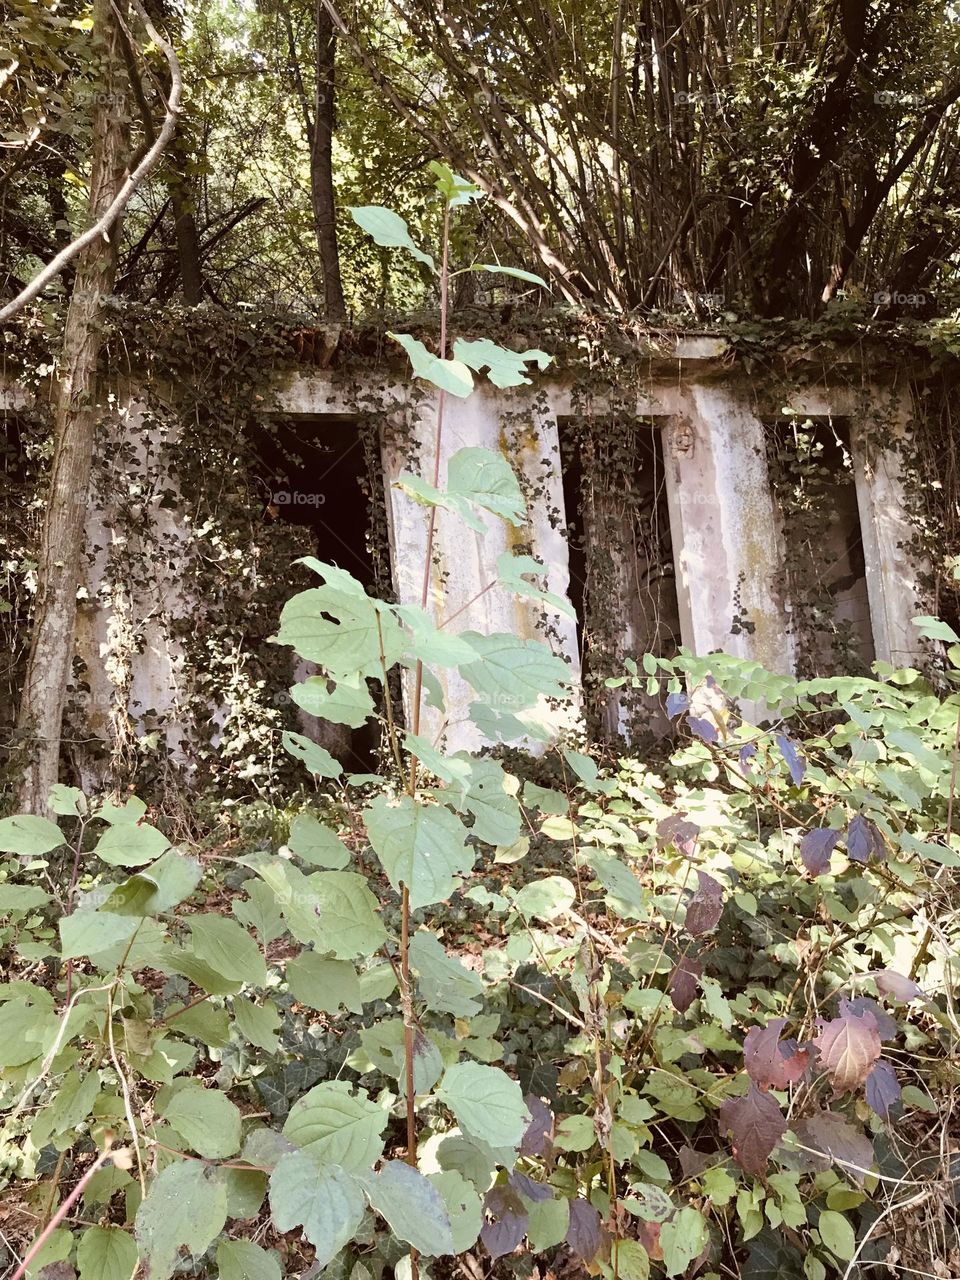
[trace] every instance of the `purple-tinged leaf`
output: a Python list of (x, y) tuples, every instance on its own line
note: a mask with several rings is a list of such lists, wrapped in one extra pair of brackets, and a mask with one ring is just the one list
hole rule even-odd
[(750, 762), (757, 754), (757, 747), (751, 743), (747, 743), (740, 749), (739, 756), (739, 763), (741, 771), (748, 776), (752, 772)]
[(703, 1170), (715, 1162), (715, 1154), (697, 1151), (686, 1144), (680, 1148), (678, 1155), (681, 1170), (685, 1179), (692, 1179), (699, 1176)]
[(857, 996), (846, 1002), (845, 1007), (851, 1013), (857, 1016), (869, 1014), (873, 1017), (876, 1023), (881, 1042), (886, 1043), (896, 1038), (899, 1033), (899, 1027), (895, 1020), (872, 998), (864, 996)]
[(679, 1012), (684, 1014), (696, 998), (703, 969), (703, 964), (685, 954), (679, 959), (671, 973), (668, 982), (668, 989), (673, 1006)]
[(873, 821), (858, 814), (852, 818), (847, 829), (846, 838), (847, 855), (852, 862), (866, 863), (872, 855), (879, 860), (886, 859), (886, 848), (881, 833)]
[(801, 858), (808, 872), (813, 876), (819, 876), (829, 870), (832, 851), (838, 842), (840, 833), (830, 828), (815, 828), (802, 836), (799, 848)]
[(686, 710), (689, 704), (689, 699), (686, 693), (679, 692), (672, 692), (667, 695), (666, 702), (666, 711), (669, 718), (673, 719)]
[(876, 1021), (872, 1013), (865, 1011), (859, 1014), (851, 1010), (847, 1002), (841, 1000), (839, 1017), (828, 1021), (818, 1020), (819, 1033), (815, 1041), (819, 1056), (819, 1064), (830, 1078), (835, 1095), (851, 1091), (863, 1085), (881, 1051), (881, 1044)]
[(486, 1219), (480, 1233), (481, 1240), (494, 1260), (512, 1253), (522, 1241), (528, 1228), (528, 1216), (522, 1201), (514, 1191), (502, 1185), (496, 1185), (487, 1192), (484, 1201), (484, 1211)]
[(723, 909), (723, 886), (706, 872), (698, 871), (699, 886), (687, 903), (685, 926), (688, 932), (696, 936), (712, 931), (718, 925)]
[(788, 767), (789, 772), (794, 785), (798, 787), (802, 784), (805, 775), (806, 763), (796, 743), (785, 734), (779, 733), (774, 736), (778, 747)]
[(535, 1203), (543, 1202), (554, 1197), (553, 1189), (546, 1184), (537, 1182), (527, 1175), (515, 1170), (508, 1175), (508, 1183), (513, 1190), (526, 1199)]
[(865, 1088), (865, 1096), (868, 1104), (875, 1113), (883, 1118), (887, 1118), (891, 1109), (900, 1102), (902, 1091), (893, 1067), (889, 1062), (879, 1059), (874, 1065), (866, 1081)]
[(763, 1092), (752, 1081), (748, 1093), (742, 1097), (727, 1100), (720, 1109), (719, 1116), (722, 1127), (731, 1133), (733, 1157), (748, 1172), (760, 1176), (765, 1173), (769, 1157), (787, 1129), (787, 1124), (777, 1103), (771, 1094)]
[(794, 1131), (801, 1144), (821, 1158), (821, 1168), (827, 1168), (831, 1162), (838, 1162), (851, 1177), (862, 1185), (866, 1174), (876, 1160), (873, 1145), (865, 1134), (836, 1112), (822, 1111), (793, 1124)]
[(586, 1263), (592, 1262), (600, 1249), (602, 1238), (599, 1212), (585, 1200), (578, 1198), (570, 1200), (569, 1221), (566, 1242), (575, 1253)]
[(672, 814), (660, 821), (657, 825), (657, 847), (661, 849), (672, 843), (681, 852), (687, 856), (692, 856), (700, 830), (699, 826), (678, 814)]
[(702, 741), (709, 744), (717, 742), (719, 737), (718, 728), (709, 720), (688, 715), (686, 723), (691, 732)]
[(781, 1090), (800, 1079), (810, 1063), (813, 1051), (808, 1047), (798, 1048), (794, 1041), (782, 1041), (780, 1037), (787, 1019), (772, 1019), (765, 1027), (754, 1027), (747, 1033), (744, 1043), (744, 1057), (746, 1069), (753, 1083), (763, 1090), (772, 1089)]
[(546, 1153), (551, 1142), (554, 1122), (553, 1112), (543, 1100), (532, 1094), (528, 1094), (524, 1099), (531, 1120), (521, 1140), (519, 1151), (520, 1156), (542, 1156)]
[(912, 979), (892, 969), (882, 969), (875, 971), (871, 971), (869, 976), (873, 977), (878, 990), (882, 995), (887, 996), (900, 1003), (908, 1003), (912, 1000), (925, 998), (925, 994), (920, 986)]

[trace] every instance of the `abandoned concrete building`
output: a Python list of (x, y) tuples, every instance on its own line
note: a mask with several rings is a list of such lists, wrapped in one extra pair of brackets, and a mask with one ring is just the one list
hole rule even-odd
[[(524, 385), (500, 389), (486, 382), (472, 398), (450, 405), (443, 443), (446, 458), (463, 445), (482, 445), (507, 455), (528, 498), (528, 524), (520, 532), (496, 523), (484, 538), (441, 511), (431, 592), (437, 617), (457, 618), (457, 629), (542, 635), (568, 663), (593, 735), (610, 739), (669, 731), (657, 698), (633, 703), (603, 688), (603, 678), (648, 651), (670, 656), (681, 644), (698, 655), (723, 650), (778, 672), (864, 670), (875, 660), (902, 667), (921, 656), (915, 627), (923, 573), (903, 477), (903, 445), (910, 435), (915, 402), (894, 366), (868, 376), (856, 361), (812, 362), (774, 381), (750, 377), (717, 335), (661, 333), (637, 355), (637, 377), (600, 384), (553, 365)], [(399, 363), (371, 370), (300, 364), (272, 380), (249, 461), (221, 439), (216, 462), (199, 477), (182, 447), (194, 423), (156, 412), (168, 392), (131, 376), (113, 388), (87, 520), (87, 569), (78, 625), (77, 689), (70, 715), (80, 718), (79, 740), (99, 740), (107, 754), (146, 740), (173, 761), (190, 761), (197, 729), (215, 747), (247, 697), (319, 741), (328, 730), (291, 704), (285, 690), (305, 670), (250, 621), (261, 586), (273, 572), (277, 606), (307, 582), (291, 564), (298, 554), (314, 554), (405, 602), (419, 601), (427, 513), (394, 483), (432, 453), (433, 389), (410, 382)], [(539, 603), (521, 603), (490, 583), (498, 553), (519, 546), (543, 565), (544, 586), (573, 605), (577, 621)], [(471, 695), (452, 672), (444, 689), (446, 714), (429, 728), (451, 748), (482, 745), (482, 735), (466, 714)], [(235, 668), (224, 658), (215, 681), (203, 658), (203, 634), (219, 635), (232, 609), (237, 640)], [(12, 425), (39, 394), (9, 381), (3, 393), (4, 418)], [(124, 552), (154, 566), (149, 582), (123, 573)], [(228, 536), (208, 514), (232, 505), (243, 517)], [(380, 519), (383, 565), (373, 564), (370, 533)], [(77, 770), (90, 781), (100, 767), (83, 751)], [(800, 470), (781, 467), (782, 458), (805, 460)], [(280, 570), (266, 568), (272, 544)]]

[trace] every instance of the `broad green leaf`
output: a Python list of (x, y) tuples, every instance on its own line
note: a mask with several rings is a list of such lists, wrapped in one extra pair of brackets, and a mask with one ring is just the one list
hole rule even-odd
[(247, 896), (247, 900), (234, 898), (231, 905), (232, 912), (242, 923), (255, 930), (259, 934), (262, 945), (267, 945), (281, 936), (284, 930), (284, 923), (274, 892), (260, 879), (251, 877), (242, 884), (241, 888)]
[(449, 1013), (457, 1017), (470, 1017), (481, 1012), (482, 1005), (483, 985), (479, 975), (465, 967), (456, 957), (449, 955), (434, 934), (424, 928), (415, 933), (410, 945), (410, 964), (419, 977), (419, 992), (431, 1012)]
[(60, 919), (61, 955), (64, 960), (84, 956), (95, 956), (118, 943), (129, 941), (137, 930), (140, 922), (138, 917), (120, 915), (108, 912), (82, 909)]
[(317, 866), (333, 869), (342, 869), (350, 862), (350, 852), (329, 828), (318, 820), (313, 814), (301, 813), (294, 818), (291, 825), (288, 846), (291, 852), (305, 861)]
[(256, 986), (264, 986), (268, 977), (262, 953), (251, 935), (236, 921), (227, 917), (208, 913), (189, 916), (188, 921), (192, 938), (193, 950), (197, 959), (228, 979)]
[(379, 913), (379, 903), (367, 886), (365, 878), (358, 873), (343, 871), (323, 871), (307, 877), (310, 889), (316, 896), (316, 910), (319, 921), (320, 941), (317, 945), (340, 959), (350, 959), (371, 956), (383, 945), (387, 936), (385, 927)]
[(265, 1250), (250, 1240), (224, 1240), (219, 1243), (216, 1256), (218, 1272), (218, 1280), (282, 1280), (282, 1271), (276, 1254)]
[[(530, 582), (530, 578), (536, 579), (546, 576), (547, 568), (530, 555), (517, 555), (510, 551), (499, 554), (497, 561), (498, 576), (501, 584), (521, 597), (533, 599), (542, 602), (569, 619), (575, 620), (576, 614), (572, 605), (567, 599), (538, 586), (536, 581)], [(594, 776), (590, 781), (596, 780), (596, 769), (594, 765)]]
[(648, 1280), (650, 1273), (649, 1257), (641, 1242), (631, 1239), (615, 1240), (611, 1246), (611, 1260), (609, 1268), (604, 1268), (605, 1275), (618, 1277), (618, 1280)]
[(567, 912), (575, 900), (576, 892), (572, 883), (563, 876), (551, 876), (529, 882), (513, 897), (513, 905), (518, 912), (527, 917), (539, 918), (547, 922), (558, 919)]
[(95, 1069), (82, 1074), (74, 1068), (70, 1070), (62, 1080), (52, 1102), (40, 1110), (31, 1132), (31, 1139), (38, 1150), (46, 1146), (51, 1137), (76, 1130), (88, 1116), (101, 1090), (99, 1075)]
[(381, 795), (365, 811), (365, 819), (370, 840), (393, 887), (399, 893), (403, 885), (409, 889), (411, 909), (416, 909), (443, 901), (455, 891), (459, 876), (466, 875), (473, 865), (475, 854), (466, 844), (467, 831), (460, 820), (444, 806), (423, 804), (405, 795), (396, 803)]
[(365, 1203), (361, 1188), (353, 1176), (329, 1160), (322, 1151), (312, 1148), (284, 1154), (270, 1177), (270, 1201), (273, 1220), (279, 1231), (286, 1232), (302, 1225), (306, 1237), (316, 1249), (316, 1265), (323, 1267), (354, 1237), (363, 1218)]
[(117, 823), (106, 830), (94, 848), (94, 853), (102, 860), (112, 866), (138, 866), (159, 858), (170, 846), (170, 841), (156, 828), (148, 824)]
[(376, 1173), (363, 1178), (363, 1184), (372, 1208), (384, 1218), (396, 1236), (410, 1244), (422, 1254), (435, 1257), (456, 1252), (449, 1212), (439, 1189), (419, 1171), (403, 1161), (393, 1160), (385, 1163)]
[(191, 1149), (207, 1159), (225, 1158), (234, 1155), (240, 1149), (241, 1133), (241, 1112), (220, 1090), (190, 1083), (174, 1094), (163, 1111), (164, 1118), (176, 1130)]
[(383, 247), (398, 247), (404, 249), (419, 261), (429, 266), (432, 271), (436, 270), (433, 257), (419, 248), (411, 237), (406, 223), (402, 217), (386, 207), (372, 205), (349, 207), (349, 212), (358, 226), (373, 238), (374, 242)]
[(135, 796), (131, 796), (121, 805), (116, 805), (108, 801), (103, 803), (97, 812), (97, 816), (112, 825), (133, 825), (139, 823), (147, 812), (147, 806), (142, 800)]
[(0, 819), (0, 852), (14, 853), (26, 857), (34, 857), (41, 856), (65, 844), (65, 838), (56, 824), (45, 818), (31, 815), (16, 815), (11, 817)]
[(138, 1249), (133, 1236), (119, 1227), (111, 1226), (93, 1226), (84, 1232), (77, 1245), (77, 1263), (80, 1280), (130, 1280), (138, 1261)]
[[(216, 1176), (226, 1190), (228, 1217), (242, 1221), (257, 1217), (266, 1196), (268, 1181), (266, 1173), (261, 1169), (256, 1169), (221, 1166), (216, 1171)], [(274, 1137), (283, 1142), (279, 1134), (275, 1132)], [(245, 1151), (242, 1158), (248, 1158)], [(288, 1149), (284, 1143), (284, 1152)]]
[(564, 1196), (528, 1203), (528, 1239), (532, 1253), (539, 1253), (562, 1243), (566, 1236), (569, 1225), (569, 1202)]
[(349, 1085), (341, 1081), (329, 1081), (317, 1085), (295, 1103), (288, 1116), (283, 1129), (284, 1136), (299, 1147), (307, 1147), (325, 1163), (349, 1170), (369, 1169), (384, 1151), (382, 1134), (388, 1119), (387, 1111), (365, 1096), (354, 1093)]
[(475, 650), (461, 635), (438, 628), (430, 615), (418, 605), (396, 605), (395, 610), (397, 615), (412, 633), (411, 643), (414, 656), (431, 665), (453, 667), (472, 660), (476, 657)]
[(917, 627), (921, 635), (926, 638), (954, 644), (960, 643), (960, 636), (946, 623), (930, 615), (919, 615), (912, 619), (913, 625)]
[(841, 1213), (831, 1210), (825, 1210), (820, 1215), (817, 1226), (823, 1244), (835, 1257), (844, 1262), (850, 1262), (854, 1256), (856, 1248), (856, 1239), (854, 1230), (851, 1224)]
[(337, 1014), (342, 1004), (349, 1012), (362, 1013), (362, 995), (360, 983), (355, 967), (346, 961), (325, 959), (310, 951), (304, 951), (287, 963), (286, 978), (291, 992), (299, 1002), (322, 1013)]
[[(361, 1073), (375, 1069), (396, 1080), (402, 1094), (405, 1089), (405, 1036), (402, 1018), (394, 1018), (378, 1022), (360, 1032), (360, 1046), (348, 1059), (348, 1064)], [(444, 1064), (436, 1045), (427, 1036), (417, 1032), (414, 1039), (414, 1090), (417, 1095), (428, 1093), (441, 1076)]]
[(214, 1178), (208, 1178), (202, 1163), (190, 1160), (179, 1160), (165, 1167), (153, 1180), (135, 1216), (135, 1232), (142, 1258), (149, 1268), (150, 1280), (169, 1280), (176, 1267), (180, 1247), (185, 1246), (194, 1256), (203, 1254), (222, 1229), (226, 1220), (226, 1191)]
[(191, 948), (183, 947), (170, 947), (164, 954), (164, 965), (174, 972), (183, 976), (210, 995), (234, 995), (243, 987), (243, 980), (224, 975), (199, 958)]
[(461, 1174), (453, 1169), (429, 1174), (428, 1179), (439, 1191), (447, 1210), (452, 1232), (453, 1252), (459, 1254), (470, 1248), (478, 1239), (483, 1220), (482, 1202), (474, 1186)]
[(11, 913), (24, 913), (44, 905), (50, 900), (50, 896), (38, 887), (30, 885), (21, 885), (4, 882), (0, 884), (0, 915), (5, 915)]
[[(489, 339), (469, 340), (459, 339), (454, 343), (454, 357), (478, 372), (489, 367), (489, 378), (497, 387), (505, 388), (528, 384), (532, 381), (526, 374), (525, 364), (535, 362), (541, 371), (551, 363), (552, 357), (540, 349), (531, 349), (518, 353), (500, 346)], [(508, 270), (504, 274), (518, 275), (516, 269)], [(534, 276), (532, 281), (541, 285), (545, 282)], [(526, 278), (528, 273), (519, 273), (520, 278)], [(501, 270), (498, 268), (484, 267), (485, 270)]]
[(356, 593), (352, 586), (332, 585), (329, 566), (321, 566), (328, 582), (323, 586), (302, 591), (287, 601), (281, 613), (277, 643), (292, 646), (301, 657), (318, 663), (334, 677), (375, 676), (382, 678), (381, 651), (381, 633), (385, 663), (389, 669), (404, 654), (405, 640), (399, 624), (388, 607), (373, 600), (362, 591)]
[(263, 856), (245, 860), (262, 879), (276, 906), (279, 910), (286, 926), (298, 941), (305, 944), (314, 943), (319, 946), (324, 945), (324, 938), (317, 913), (319, 898), (308, 877), (288, 860), (272, 857)]
[(360, 728), (375, 714), (375, 707), (365, 682), (359, 681), (357, 685), (351, 685), (344, 679), (339, 680), (332, 691), (328, 689), (328, 680), (319, 676), (312, 676), (290, 688), (290, 695), (295, 704), (309, 714), (330, 722)]
[(281, 736), (282, 745), (289, 754), (303, 763), (308, 771), (321, 778), (338, 778), (342, 772), (342, 767), (328, 751), (302, 734), (286, 731)]
[[(56, 1228), (34, 1256), (26, 1272), (27, 1280), (47, 1280), (51, 1273), (46, 1269), (52, 1264), (65, 1261), (72, 1252), (74, 1239), (71, 1232), (62, 1228)], [(38, 1242), (33, 1240), (29, 1247)]]
[(441, 161), (433, 160), (427, 166), (428, 170), (436, 175), (435, 187), (442, 195), (451, 208), (461, 206), (483, 198), (484, 192), (478, 187), (453, 171), (450, 167)]
[(466, 638), (478, 649), (479, 657), (475, 662), (461, 666), (460, 673), (476, 691), (493, 708), (515, 714), (536, 705), (540, 697), (563, 699), (570, 682), (570, 668), (541, 642), (521, 639), (510, 633), (481, 634), (467, 631)]
[[(483, 272), (501, 274), (549, 289), (548, 283), (541, 277), (529, 271), (513, 267), (506, 267), (499, 264), (474, 264), (469, 269), (475, 272)], [(541, 364), (541, 368), (547, 367)], [(548, 361), (552, 358), (547, 356)]]
[(663, 1251), (663, 1262), (667, 1276), (671, 1277), (685, 1274), (693, 1260), (698, 1257), (709, 1241), (709, 1231), (703, 1215), (693, 1207), (684, 1207), (669, 1221), (662, 1224), (660, 1234), (660, 1244)]
[(230, 1022), (225, 1009), (214, 1007), (210, 1001), (203, 1001), (190, 1007), (174, 1005), (167, 1008), (166, 1018), (168, 1025), (180, 1035), (197, 1039), (212, 1048), (223, 1048), (230, 1043)]
[(500, 516), (514, 525), (522, 524), (526, 514), (526, 505), (518, 480), (510, 464), (502, 454), (482, 447), (470, 446), (459, 449), (449, 460), (447, 471), (447, 489), (450, 494), (465, 499), (487, 511)]
[(450, 765), (462, 767), (461, 780), (443, 794), (459, 812), (467, 811), (475, 817), (470, 833), (489, 844), (509, 847), (519, 839), (521, 830), (520, 808), (515, 794), (519, 785), (515, 777), (507, 774), (499, 762), (485, 758), (477, 759), (462, 751), (449, 759)]
[(408, 354), (414, 375), (429, 382), (443, 391), (461, 398), (467, 398), (473, 391), (473, 379), (469, 368), (458, 359), (442, 359), (433, 353), (421, 342), (410, 335), (389, 332), (388, 336), (398, 342)]
[(245, 998), (233, 997), (233, 1010), (237, 1025), (242, 1035), (251, 1043), (261, 1048), (268, 1053), (275, 1053), (279, 1046), (279, 1037), (278, 1033), (281, 1023), (280, 1015), (275, 1004), (269, 1000), (265, 1000), (263, 1004), (257, 1004)]
[(89, 810), (87, 800), (82, 791), (77, 788), (57, 783), (51, 790), (49, 798), (49, 806), (54, 813), (63, 816), (85, 816)]
[(438, 1099), (453, 1111), (461, 1128), (469, 1135), (497, 1148), (516, 1148), (519, 1144), (530, 1118), (519, 1085), (498, 1068), (471, 1062), (463, 1062), (447, 1068), (437, 1092)]

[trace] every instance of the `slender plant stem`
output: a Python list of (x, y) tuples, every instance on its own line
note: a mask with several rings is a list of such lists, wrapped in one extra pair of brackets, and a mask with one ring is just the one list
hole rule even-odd
[(43, 1229), (12, 1276), (10, 1280), (23, 1280), (34, 1258), (38, 1255), (57, 1227), (80, 1197), (93, 1176), (109, 1157), (109, 1151), (103, 1151), (77, 1183), (75, 1187)]

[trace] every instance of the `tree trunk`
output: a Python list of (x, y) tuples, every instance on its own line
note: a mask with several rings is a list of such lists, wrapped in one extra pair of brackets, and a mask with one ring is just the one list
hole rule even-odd
[(190, 153), (182, 133), (178, 132), (171, 144), (170, 153), (172, 172), (168, 187), (171, 198), (183, 298), (187, 306), (196, 306), (202, 301), (204, 285), (199, 242), (195, 213), (194, 183), (190, 175)]
[[(58, 779), (62, 717), (74, 654), (76, 607), (97, 417), (97, 367), (101, 344), (99, 314), (101, 298), (111, 292), (115, 276), (120, 223), (118, 219), (107, 238), (99, 237), (81, 251), (66, 319), (54, 419), (54, 449), (46, 514), (41, 540), (35, 617), (18, 721), (29, 754), (19, 790), (18, 810), (38, 814), (46, 813), (50, 791)], [(125, 180), (125, 128), (122, 109), (126, 85), (113, 0), (93, 0), (93, 29), (103, 48), (102, 90), (94, 101), (89, 207), (91, 224), (104, 215)]]
[(323, 275), (324, 303), (324, 319), (334, 322), (344, 321), (346, 315), (337, 242), (332, 164), (332, 147), (335, 119), (335, 77), (336, 35), (332, 19), (322, 0), (315, 0), (316, 44), (315, 98), (310, 161), (311, 187), (314, 222)]

